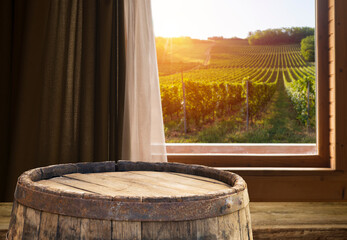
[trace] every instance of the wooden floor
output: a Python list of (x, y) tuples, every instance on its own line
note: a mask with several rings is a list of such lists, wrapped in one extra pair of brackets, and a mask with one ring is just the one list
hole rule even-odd
[[(268, 202), (264, 203), (254, 202), (250, 204), (251, 210), (253, 234), (255, 240), (262, 239), (303, 239), (307, 240), (314, 239), (332, 239), (336, 240), (343, 239), (347, 239), (347, 202), (343, 203), (272, 203)], [(12, 205), (11, 203), (0, 203), (0, 239), (4, 239), (9, 225)]]

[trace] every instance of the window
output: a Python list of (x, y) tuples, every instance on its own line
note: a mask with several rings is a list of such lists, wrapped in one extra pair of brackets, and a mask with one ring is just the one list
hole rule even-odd
[[(323, 136), (329, 136), (329, 125), (328, 120), (329, 105), (326, 104), (329, 97), (329, 78), (327, 66), (328, 66), (328, 52), (325, 46), (328, 41), (328, 26), (327, 28), (328, 11), (327, 2), (323, 0), (316, 1), (316, 30), (317, 60), (316, 64), (317, 68), (317, 106), (317, 144), (222, 144), (218, 143), (212, 144), (168, 144), (167, 148), (168, 152), (169, 161), (202, 164), (218, 167), (303, 167), (307, 168), (314, 167), (331, 167), (329, 155), (329, 139)], [(194, 66), (189, 66), (182, 64), (182, 73), (184, 68), (194, 68)], [(191, 39), (178, 39), (175, 41), (188, 41)], [(234, 41), (242, 41), (239, 39), (234, 39)], [(211, 40), (219, 40), (217, 38)], [(162, 54), (158, 51), (158, 55)]]
[[(347, 71), (346, 67), (347, 55), (345, 40), (347, 36), (346, 28), (347, 24), (347, 0), (316, 0), (318, 60), (317, 64), (318, 72), (318, 84), (317, 91), (319, 96), (318, 101), (318, 121), (317, 126), (322, 126), (318, 130), (317, 138), (318, 150), (318, 156), (321, 160), (323, 168), (313, 168), (307, 167), (303, 168), (293, 167), (289, 168), (283, 167), (274, 168), (258, 167), (239, 168), (229, 163), (230, 158), (224, 157), (225, 167), (242, 176), (247, 182), (251, 201), (339, 201), (347, 200), (347, 147), (347, 127), (346, 123), (347, 101), (347, 85), (345, 81), (347, 77)], [(205, 159), (201, 157), (170, 156), (169, 161), (192, 162), (204, 164)], [(223, 161), (214, 158), (211, 154), (206, 154), (210, 161), (212, 166), (223, 165)], [(287, 163), (294, 159), (284, 157), (281, 161)], [(271, 162), (270, 155), (267, 161)]]

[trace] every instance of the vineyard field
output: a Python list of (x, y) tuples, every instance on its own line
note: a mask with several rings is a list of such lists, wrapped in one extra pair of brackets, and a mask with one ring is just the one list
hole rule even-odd
[[(230, 40), (195, 40), (187, 38), (180, 42), (176, 40), (175, 45), (168, 50), (163, 46), (170, 46), (170, 43), (166, 43), (162, 37), (157, 47), (159, 75), (164, 122), (167, 142), (240, 142), (233, 137), (221, 139), (214, 137), (209, 140), (198, 136), (208, 133), (214, 136), (213, 129), (228, 122), (230, 134), (244, 134), (249, 135), (248, 128), (254, 129), (261, 127), (266, 117), (264, 114), (273, 102), (274, 94), (278, 91), (284, 91), (291, 103), (291, 107), (295, 112), (293, 121), (303, 128), (308, 129), (311, 133), (315, 131), (315, 64), (311, 62), (306, 62), (301, 54), (300, 44), (265, 46), (251, 46), (240, 42), (234, 43)], [(314, 142), (316, 137), (306, 138), (304, 140), (296, 139), (294, 141)], [(183, 127), (185, 120), (187, 129)], [(275, 138), (273, 142), (279, 142)], [(246, 118), (249, 122), (247, 126)], [(266, 139), (267, 142), (272, 140)], [(285, 138), (282, 142), (286, 142)]]

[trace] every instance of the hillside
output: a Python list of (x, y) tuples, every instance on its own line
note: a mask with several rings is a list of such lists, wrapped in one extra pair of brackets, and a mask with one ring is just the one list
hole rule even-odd
[[(211, 142), (197, 137), (205, 131), (224, 122), (233, 122), (231, 132), (243, 132), (246, 127), (246, 121), (248, 117), (251, 126), (256, 127), (260, 119), (265, 117), (263, 113), (280, 88), (292, 102), (291, 107), (296, 114), (292, 120), (300, 126), (314, 130), (315, 126), (315, 96), (315, 66), (305, 61), (301, 54), (300, 44), (282, 45), (251, 46), (241, 41), (236, 42), (229, 39), (212, 39), (205, 41), (186, 38), (181, 39), (166, 40), (167, 47), (161, 47), (157, 52), (161, 54), (158, 60), (163, 111), (167, 137), (168, 141)], [(183, 120), (184, 104), (186, 109), (186, 120), (188, 124), (188, 133), (184, 133), (182, 125)], [(307, 84), (308, 80), (310, 85), (310, 113), (306, 112), (307, 98)], [(218, 138), (213, 138), (221, 142), (238, 142), (237, 138), (230, 137), (225, 140)], [(294, 138), (294, 142), (313, 141), (312, 137), (308, 138), (304, 136), (302, 139)], [(165, 39), (157, 39), (157, 42), (164, 46)], [(183, 87), (185, 92), (185, 98), (183, 94)], [(270, 139), (264, 139), (266, 143)], [(214, 135), (212, 131), (208, 134)]]

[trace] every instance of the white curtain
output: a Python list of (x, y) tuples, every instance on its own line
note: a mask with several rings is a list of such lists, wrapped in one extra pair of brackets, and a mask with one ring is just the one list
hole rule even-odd
[(125, 105), (122, 152), (122, 159), (127, 160), (156, 162), (154, 161), (167, 161), (165, 143), (163, 120), (162, 114), (160, 93), (158, 72), (155, 43), (152, 19), (151, 0), (124, 0), (125, 13), (126, 61)]

